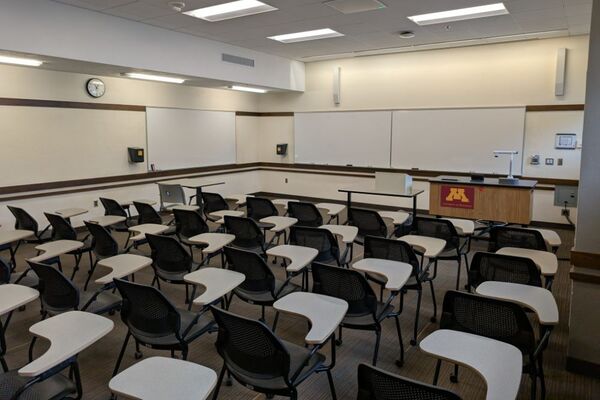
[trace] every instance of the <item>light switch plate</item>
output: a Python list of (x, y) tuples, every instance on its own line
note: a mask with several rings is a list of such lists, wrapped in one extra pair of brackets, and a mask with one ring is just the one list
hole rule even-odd
[(554, 158), (546, 158), (545, 161), (545, 165), (550, 165), (548, 166), (554, 165)]

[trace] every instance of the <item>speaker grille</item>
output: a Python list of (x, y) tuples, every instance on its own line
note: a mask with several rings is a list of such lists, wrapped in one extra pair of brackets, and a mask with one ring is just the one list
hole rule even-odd
[(254, 67), (255, 65), (255, 60), (229, 54), (223, 53), (222, 56), (222, 61), (250, 67)]

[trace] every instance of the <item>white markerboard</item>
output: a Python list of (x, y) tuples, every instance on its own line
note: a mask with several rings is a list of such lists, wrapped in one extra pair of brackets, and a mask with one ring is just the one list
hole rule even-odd
[(362, 112), (332, 112), (296, 113), (294, 118), (295, 156), (295, 162), (320, 164), (389, 167), (390, 163), (391, 111), (386, 111)]
[(235, 112), (193, 110), (188, 109), (148, 108), (146, 112), (147, 126), (148, 158), (148, 165), (154, 164), (155, 168), (159, 170), (165, 170), (225, 164), (235, 164), (236, 158)]
[(416, 168), (427, 170), (508, 174), (509, 156), (493, 157), (493, 150), (516, 150), (520, 152), (515, 158), (513, 174), (521, 174), (524, 137), (525, 107), (511, 108), (446, 109), (412, 110), (394, 111), (393, 115), (391, 167), (405, 169)]

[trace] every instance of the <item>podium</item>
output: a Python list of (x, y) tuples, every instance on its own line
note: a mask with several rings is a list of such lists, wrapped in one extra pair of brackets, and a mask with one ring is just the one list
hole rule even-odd
[(440, 176), (430, 179), (430, 202), (429, 207), (431, 215), (479, 220), (503, 222), (526, 225), (530, 224), (532, 218), (533, 200), (533, 191), (538, 181), (526, 180), (520, 180), (513, 184), (501, 183), (498, 179), (486, 178), (482, 181), (473, 181), (469, 177), (447, 176)]

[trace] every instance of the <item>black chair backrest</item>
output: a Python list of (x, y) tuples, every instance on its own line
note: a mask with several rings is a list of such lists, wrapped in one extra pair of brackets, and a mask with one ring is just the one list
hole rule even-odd
[(448, 329), (465, 332), (498, 340), (513, 345), (526, 354), (531, 354), (535, 347), (535, 335), (531, 324), (523, 308), (519, 305), (513, 302), (495, 299), (465, 292), (453, 291), (447, 291), (444, 298), (443, 311), (440, 323), (440, 329)]
[(220, 194), (216, 193), (206, 192), (202, 192), (203, 209), (205, 213), (209, 213), (217, 211), (230, 209), (227, 202)]
[(225, 247), (224, 251), (228, 262), (229, 269), (241, 273), (245, 275), (245, 280), (238, 287), (243, 290), (248, 291), (261, 293), (268, 292), (274, 294), (275, 286), (275, 276), (261, 256), (253, 252), (243, 250), (230, 247)]
[(52, 227), (52, 240), (77, 240), (77, 234), (75, 230), (69, 222), (63, 217), (59, 215), (50, 213), (44, 213), (49, 222)]
[(70, 310), (77, 309), (79, 305), (79, 291), (75, 285), (61, 272), (57, 269), (51, 266), (45, 264), (28, 261), (29, 264), (39, 278), (39, 284), (38, 288), (41, 300), (45, 308), (56, 312), (60, 312)]
[(127, 218), (127, 214), (125, 210), (116, 200), (107, 198), (99, 197), (100, 200), (105, 210), (105, 215), (119, 216)]
[(388, 230), (386, 225), (381, 216), (375, 211), (366, 209), (354, 208), (349, 208), (348, 212), (349, 220), (349, 224), (357, 227), (360, 236), (365, 236), (388, 237)]
[(162, 219), (159, 214), (154, 208), (153, 206), (147, 203), (141, 202), (133, 202), (134, 206), (138, 213), (138, 224), (162, 224)]
[(418, 274), (420, 269), (420, 264), (414, 251), (408, 243), (402, 241), (372, 236), (366, 236), (364, 239), (364, 258), (375, 258), (403, 262), (412, 265), (413, 269), (412, 275), (414, 276)]
[(377, 298), (373, 290), (364, 276), (358, 271), (350, 269), (318, 263), (312, 263), (313, 288), (313, 292), (342, 299), (348, 302), (347, 316), (361, 316), (371, 314), (374, 318), (377, 310)]
[(373, 366), (361, 363), (358, 368), (358, 391), (357, 400), (460, 400), (461, 398), (454, 393), (445, 389), (416, 381), (393, 374)]
[(151, 286), (134, 283), (120, 279), (115, 279), (114, 282), (123, 300), (121, 308), (121, 319), (128, 327), (133, 336), (140, 335), (155, 337), (162, 337), (174, 334), (180, 341), (181, 316), (176, 308), (161, 291)]
[(7, 261), (3, 258), (0, 257), (0, 284), (10, 283), (11, 271), (11, 266), (8, 261)]
[(170, 273), (175, 273), (191, 271), (192, 263), (192, 257), (186, 250), (178, 240), (173, 237), (148, 234), (145, 235), (151, 248), (151, 256), (153, 260), (153, 266), (158, 270)]
[(290, 229), (289, 244), (313, 248), (319, 251), (319, 253), (315, 260), (319, 262), (328, 262), (333, 260), (338, 261), (340, 256), (340, 251), (338, 242), (334, 235), (329, 230), (320, 228), (297, 226), (292, 226)]
[(118, 243), (106, 228), (98, 224), (85, 221), (84, 222), (93, 239), (93, 251), (96, 256), (106, 258), (119, 254), (119, 247)]
[(244, 377), (250, 377), (252, 382), (257, 379), (266, 381), (283, 379), (287, 385), (291, 386), (289, 379), (290, 369), (290, 355), (286, 348), (270, 329), (263, 322), (242, 317), (221, 309), (211, 306), (211, 310), (218, 325), (218, 335), (216, 343), (216, 347), (219, 354), (224, 360), (228, 368), (236, 378), (244, 381)]
[(460, 238), (454, 226), (451, 221), (445, 219), (437, 218), (416, 217), (414, 220), (414, 231), (417, 235), (438, 238), (446, 241), (446, 249), (458, 249), (460, 246)]
[(263, 198), (257, 197), (247, 197), (246, 199), (247, 217), (252, 219), (258, 221), (263, 218), (271, 216), (276, 216), (279, 214), (277, 209), (270, 199)]
[(545, 241), (541, 233), (538, 231), (530, 229), (502, 226), (491, 228), (490, 234), (489, 251), (494, 252), (504, 247), (512, 247), (523, 248), (546, 251), (547, 249)]
[(479, 252), (474, 254), (469, 271), (469, 285), (474, 288), (486, 281), (496, 281), (522, 284), (541, 287), (542, 284), (541, 273), (534, 261), (528, 258), (518, 257), (493, 253)]
[(11, 206), (7, 206), (16, 219), (15, 224), (15, 229), (30, 230), (37, 234), (38, 230), (38, 224), (36, 220), (28, 213), (24, 209), (17, 207)]
[(198, 211), (192, 210), (174, 209), (173, 211), (176, 223), (176, 231), (179, 238), (189, 238), (200, 234), (209, 232), (209, 228), (202, 216)]
[(236, 239), (231, 243), (235, 246), (243, 248), (250, 249), (264, 246), (264, 234), (255, 221), (249, 218), (229, 216), (224, 216), (224, 224), (227, 232), (231, 234), (235, 235)]
[(323, 225), (323, 219), (321, 214), (317, 207), (314, 204), (306, 202), (288, 202), (288, 216), (298, 219), (298, 222), (294, 225), (299, 226), (318, 227)]

